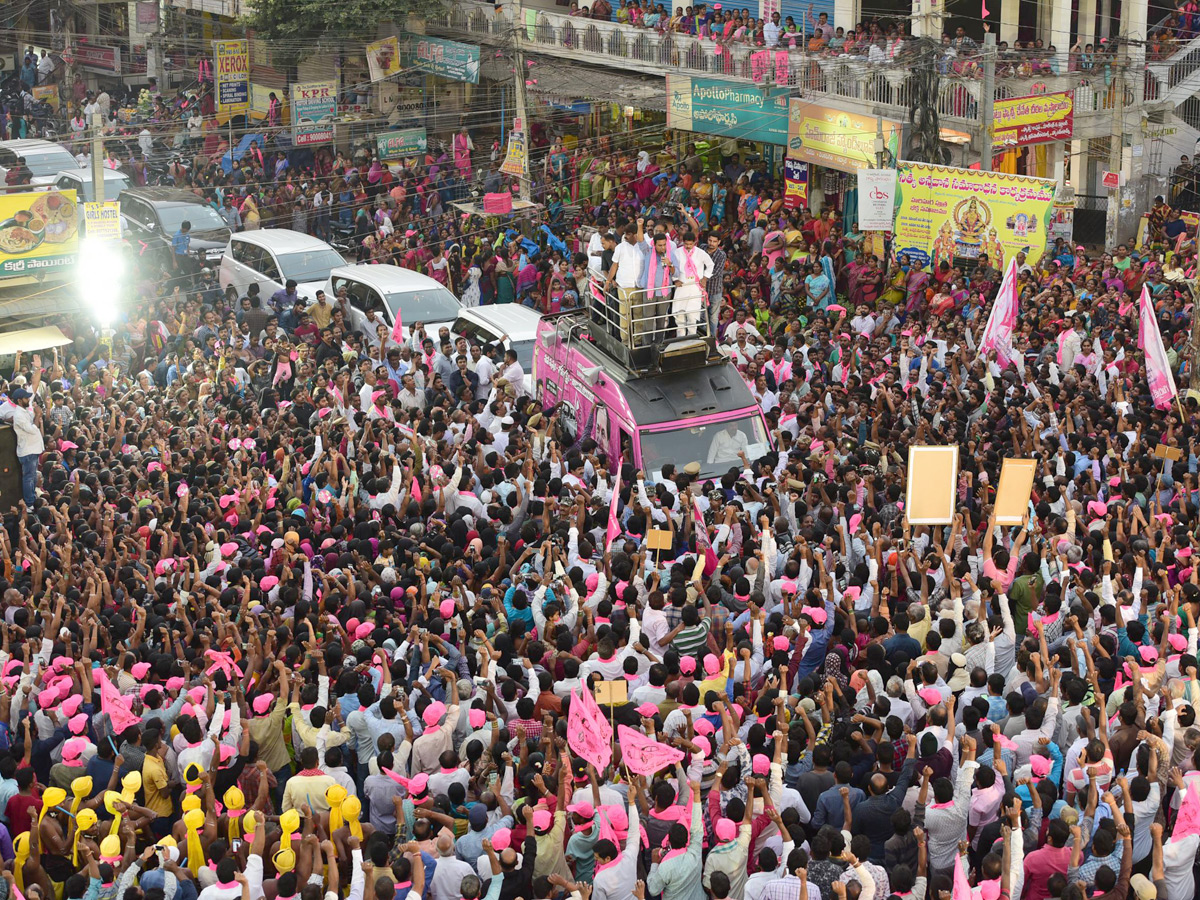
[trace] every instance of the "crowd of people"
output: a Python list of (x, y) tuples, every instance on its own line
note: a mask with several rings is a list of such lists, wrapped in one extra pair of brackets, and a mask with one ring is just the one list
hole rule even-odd
[[(1096, 253), (1064, 242), (1017, 258), (1019, 367), (974, 349), (1008, 259), (949, 259), (927, 272), (857, 225), (854, 188), (827, 192), (820, 208), (788, 207), (782, 183), (760, 159), (699, 147), (547, 142), (533, 166), (550, 227), (528, 238), (445, 208), (465, 183), (504, 181), (466, 133), (394, 170), (369, 154), (321, 152), (307, 165), (250, 152), (231, 169), (195, 158), (178, 183), (239, 218), (231, 227), (319, 227), (311, 206), (349, 217), (362, 261), (424, 270), (473, 304), (525, 302), (550, 314), (578, 303), (589, 277), (646, 278), (613, 262), (622, 240), (705, 250), (698, 274), (718, 344), (759, 402), (771, 435), (769, 450), (718, 472), (616, 459), (529, 391), (513, 348), (408, 325), (401, 342), (384, 321), (356, 331), (348, 297), (222, 293), (209, 271), (182, 279), (147, 266), (111, 330), (67, 319), (68, 347), (20, 357), (0, 388), (16, 437), (23, 496), (5, 513), (0, 591), (0, 847), (6, 892), (38, 900), (313, 900), (347, 893), (354, 900), (891, 900), (1193, 899), (1200, 837), (1200, 723), (1196, 723), (1200, 405), (1190, 397), (1155, 411), (1138, 340), (1138, 296), (1148, 287), (1177, 381), (1189, 383), (1195, 240), (1166, 201), (1154, 203), (1146, 245)], [(905, 517), (906, 449), (917, 443), (961, 447), (954, 522), (912, 526)], [(995, 524), (996, 489), (1004, 457), (1035, 458), (1038, 472), (1023, 524)], [(662, 765), (648, 769), (634, 747), (649, 740)], [(650, 530), (667, 532), (668, 550), (648, 550)], [(608, 702), (589, 719), (597, 685)]]

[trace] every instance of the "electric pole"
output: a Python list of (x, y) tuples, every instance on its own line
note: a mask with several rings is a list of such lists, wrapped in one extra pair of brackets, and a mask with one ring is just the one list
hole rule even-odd
[(983, 54), (983, 73), (982, 94), (980, 104), (980, 120), (982, 128), (981, 157), (981, 170), (986, 171), (993, 171), (994, 103), (996, 67), (996, 36), (989, 30), (984, 33)]
[(93, 200), (98, 203), (104, 202), (105, 198), (104, 169), (104, 142), (102, 117), (100, 113), (94, 113), (91, 118), (92, 133), (91, 138), (91, 169), (93, 184)]
[(521, 49), (523, 40), (523, 15), (520, 2), (513, 4), (516, 18), (513, 23), (513, 32), (515, 49), (514, 58), (514, 82), (516, 117), (519, 123), (519, 129), (514, 129), (514, 134), (520, 131), (520, 137), (512, 139), (524, 142), (524, 151), (522, 159), (522, 173), (518, 176), (520, 200), (531, 201), (531, 188), (529, 166), (529, 125), (526, 112), (526, 67), (524, 57)]
[(1121, 36), (1117, 38), (1119, 43), (1113, 81), (1114, 96), (1112, 106), (1112, 120), (1110, 130), (1110, 149), (1108, 171), (1116, 175), (1116, 183), (1109, 187), (1109, 199), (1106, 218), (1107, 246), (1110, 251), (1120, 242), (1118, 231), (1122, 190), (1121, 185), (1121, 175), (1123, 167), (1123, 148), (1124, 114), (1126, 86), (1126, 73), (1128, 66), (1128, 48), (1124, 35), (1126, 30), (1122, 27)]

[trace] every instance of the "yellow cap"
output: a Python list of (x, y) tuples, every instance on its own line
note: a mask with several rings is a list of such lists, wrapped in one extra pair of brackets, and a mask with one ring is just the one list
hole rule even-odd
[(50, 787), (43, 792), (42, 799), (42, 808), (39, 818), (39, 822), (47, 815), (50, 810), (58, 806), (64, 802), (66, 798), (66, 793), (62, 788), (56, 787)]
[(109, 835), (104, 837), (100, 844), (100, 852), (101, 858), (119, 858), (122, 854), (120, 838), (116, 835)]
[(245, 805), (245, 800), (243, 792), (236, 785), (229, 788), (223, 796), (223, 801), (225, 805), (231, 809), (236, 810), (244, 809)]
[(325, 796), (331, 806), (341, 804), (347, 795), (346, 789), (339, 784), (333, 784), (327, 790)]
[(132, 801), (133, 797), (142, 787), (142, 778), (140, 772), (132, 771), (123, 776), (121, 781), (123, 790), (122, 793), (126, 795), (126, 801)]
[(201, 828), (204, 824), (206, 819), (205, 813), (199, 809), (190, 809), (184, 815), (183, 820), (186, 827), (193, 830)]
[(167, 835), (157, 841), (157, 846), (165, 848), (178, 846), (176, 839), (172, 835)]
[(256, 813), (252, 810), (248, 810), (242, 818), (243, 829), (248, 836), (253, 832), (257, 823)]
[(181, 808), (185, 813), (191, 810), (199, 809), (201, 806), (201, 798), (196, 794), (185, 794), (181, 801)]
[(348, 796), (342, 803), (341, 810), (344, 817), (349, 820), (355, 819), (359, 817), (361, 813), (362, 807), (361, 801), (355, 796)]
[(300, 826), (300, 816), (298, 811), (294, 809), (289, 809), (281, 815), (279, 821), (280, 827), (285, 836), (298, 831)]
[(294, 870), (296, 859), (295, 852), (290, 849), (284, 848), (277, 851), (274, 855), (273, 859), (274, 867), (277, 872), (288, 872)]
[(76, 827), (78, 832), (86, 832), (96, 825), (98, 818), (94, 810), (90, 808), (84, 808), (77, 814), (76, 821)]
[(116, 814), (117, 812), (116, 804), (125, 802), (123, 795), (115, 791), (105, 791), (103, 801), (106, 809), (109, 813)]

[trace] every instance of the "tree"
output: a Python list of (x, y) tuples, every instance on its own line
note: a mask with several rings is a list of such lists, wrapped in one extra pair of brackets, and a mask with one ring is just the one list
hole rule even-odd
[(276, 68), (294, 65), (306, 56), (321, 49), (323, 44), (330, 48), (343, 46), (345, 42), (367, 42), (380, 36), (379, 23), (392, 22), (402, 27), (411, 15), (421, 17), (444, 10), (444, 0), (339, 0), (335, 3), (324, 0), (254, 0), (253, 11), (242, 18), (242, 24), (254, 31), (256, 38), (268, 42)]

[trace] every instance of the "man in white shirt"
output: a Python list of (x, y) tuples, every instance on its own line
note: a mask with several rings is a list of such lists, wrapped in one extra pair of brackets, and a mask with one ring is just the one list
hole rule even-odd
[(593, 272), (598, 275), (602, 275), (601, 261), (604, 248), (603, 245), (603, 236), (602, 231), (598, 230), (590, 236), (587, 247), (588, 265), (589, 272)]
[(631, 224), (626, 227), (623, 239), (613, 252), (612, 266), (606, 276), (605, 294), (610, 292), (615, 282), (622, 331), (627, 338), (631, 335), (630, 320), (630, 305), (634, 301), (645, 262), (645, 256), (640, 246), (639, 227)]
[(749, 443), (746, 434), (739, 429), (736, 422), (729, 422), (726, 427), (717, 432), (711, 442), (707, 457), (708, 463), (736, 463), (740, 461), (739, 455), (748, 451)]
[(704, 292), (714, 269), (713, 261), (707, 252), (697, 246), (695, 232), (689, 231), (683, 234), (683, 247), (675, 251), (675, 290), (673, 295), (672, 310), (676, 325), (676, 337), (682, 337), (695, 334), (700, 320), (703, 307)]
[(478, 381), (475, 393), (476, 400), (486, 400), (490, 393), (493, 379), (497, 368), (490, 358), (483, 354), (481, 344), (471, 344), (470, 351), (471, 360), (467, 367), (477, 375)]
[(524, 394), (524, 371), (518, 360), (516, 351), (511, 348), (505, 351), (505, 364), (500, 377), (505, 381), (507, 388), (514, 398), (518, 398)]
[[(22, 491), (26, 506), (32, 509), (36, 498), (37, 466), (39, 457), (46, 450), (40, 426), (42, 415), (40, 406), (31, 409), (32, 394), (23, 388), (18, 388), (10, 392), (7, 401), (0, 405), (0, 420), (11, 420), (16, 437), (16, 452), (22, 473)], [(35, 391), (40, 380), (40, 372), (32, 384)]]
[(781, 30), (780, 23), (780, 13), (773, 13), (771, 21), (764, 25), (763, 31), (764, 43), (767, 48), (773, 48), (777, 46)]

